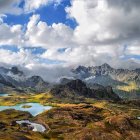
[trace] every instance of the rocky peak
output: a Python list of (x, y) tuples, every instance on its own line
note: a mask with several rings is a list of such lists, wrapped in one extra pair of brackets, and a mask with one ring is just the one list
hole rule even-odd
[(18, 69), (18, 67), (14, 67), (16, 66), (12, 67), (10, 70), (13, 74), (18, 75), (16, 74), (23, 75), (23, 72)]
[(109, 64), (105, 63), (101, 65), (101, 68), (109, 69), (113, 69), (112, 68)]
[(72, 71), (76, 73), (81, 73), (86, 72), (84, 73), (88, 72), (88, 68), (84, 66), (80, 66), (78, 67), (74, 70)]

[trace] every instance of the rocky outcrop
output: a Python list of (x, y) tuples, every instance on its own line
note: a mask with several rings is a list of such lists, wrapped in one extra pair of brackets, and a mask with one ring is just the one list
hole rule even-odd
[(114, 93), (112, 87), (110, 86), (105, 87), (100, 85), (96, 84), (96, 87), (95, 84), (92, 88), (92, 91), (97, 99), (110, 100), (116, 101), (120, 101), (120, 97), (116, 94)]
[(61, 98), (69, 98), (74, 99), (79, 97), (80, 95), (80, 97), (89, 98), (93, 98), (107, 100), (112, 100), (116, 101), (120, 100), (119, 96), (114, 93), (111, 87), (106, 87), (106, 88), (102, 86), (90, 89), (91, 88), (88, 88), (84, 82), (78, 79), (79, 80), (73, 80), (64, 85), (59, 85), (53, 88), (52, 88), (50, 92), (56, 97)]
[(25, 88), (28, 87), (35, 91), (36, 92), (42, 92), (46, 90), (49, 84), (49, 83), (44, 81), (40, 76), (33, 76), (29, 78), (25, 81), (24, 82), (23, 84)]

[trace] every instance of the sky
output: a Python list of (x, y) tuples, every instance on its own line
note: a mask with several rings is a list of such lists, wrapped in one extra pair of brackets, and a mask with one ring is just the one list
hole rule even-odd
[(66, 75), (70, 69), (79, 66), (79, 65), (90, 66), (100, 65), (104, 63), (108, 63), (114, 67), (131, 68), (129, 69), (140, 67), (140, 0), (0, 0), (0, 65), (11, 66), (16, 65), (31, 70), (33, 74), (41, 75), (46, 78), (52, 78), (49, 76), (53, 74), (53, 78)]

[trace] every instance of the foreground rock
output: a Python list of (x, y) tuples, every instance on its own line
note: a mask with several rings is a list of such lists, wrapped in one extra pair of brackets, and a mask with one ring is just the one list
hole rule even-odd
[(31, 122), (28, 120), (19, 120), (21, 121), (16, 121), (16, 123), (17, 123), (21, 126), (25, 127), (29, 130), (31, 130), (35, 132), (42, 132), (46, 131), (46, 129), (43, 125), (36, 123)]

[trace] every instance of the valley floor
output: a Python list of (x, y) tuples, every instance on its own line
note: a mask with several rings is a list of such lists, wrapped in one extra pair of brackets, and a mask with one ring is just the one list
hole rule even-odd
[[(0, 140), (139, 140), (140, 136), (140, 102), (121, 102), (117, 103), (105, 101), (101, 101), (92, 99), (86, 99), (83, 103), (78, 103), (78, 101), (68, 101), (68, 99), (64, 101), (59, 100), (54, 98), (48, 93), (41, 93), (36, 95), (32, 94), (29, 95), (25, 94), (18, 95), (16, 94), (12, 94), (8, 96), (4, 97), (0, 97), (0, 105), (10, 106), (21, 103), (30, 102), (36, 102), (40, 103), (44, 105), (50, 105), (54, 107), (50, 110), (46, 111), (36, 116), (33, 116), (28, 112), (19, 111), (11, 109), (5, 110), (0, 112)], [(46, 127), (46, 131), (41, 133), (39, 132), (33, 132), (30, 128), (25, 125), (20, 125), (15, 122), (18, 120), (29, 120), (32, 122), (36, 122)], [(30, 106), (24, 106), (28, 108)]]

